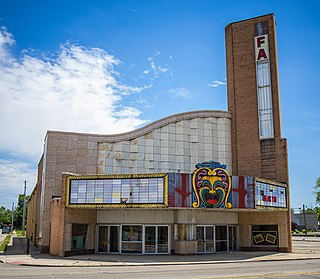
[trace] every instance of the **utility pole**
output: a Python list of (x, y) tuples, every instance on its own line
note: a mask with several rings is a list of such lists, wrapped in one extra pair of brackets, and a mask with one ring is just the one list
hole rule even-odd
[(305, 207), (304, 203), (303, 205), (303, 212), (304, 220), (305, 234), (307, 234), (306, 220)]
[(11, 218), (12, 216), (11, 221), (11, 233), (13, 233), (13, 228), (14, 214), (14, 201), (12, 204), (12, 214)]
[(25, 219), (26, 203), (26, 190), (27, 186), (26, 185), (26, 181), (24, 181), (24, 190), (23, 205), (23, 211), (22, 226), (22, 234), (24, 237), (25, 233)]

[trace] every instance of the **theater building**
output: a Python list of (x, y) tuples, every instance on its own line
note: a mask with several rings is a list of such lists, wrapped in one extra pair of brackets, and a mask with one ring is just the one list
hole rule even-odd
[(263, 16), (229, 24), (225, 29), (226, 43), (228, 111), (205, 110), (188, 112), (172, 115), (130, 132), (112, 135), (104, 135), (51, 131), (46, 134), (43, 154), (38, 167), (38, 179), (28, 204), (27, 236), (41, 251), (60, 256), (89, 253), (186, 254), (210, 253), (239, 250), (291, 251), (287, 145), (286, 139), (282, 138), (281, 127), (275, 25), (274, 14)]

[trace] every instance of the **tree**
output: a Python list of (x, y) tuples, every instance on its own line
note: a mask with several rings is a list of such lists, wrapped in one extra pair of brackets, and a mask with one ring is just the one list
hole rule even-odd
[[(15, 210), (14, 215), (14, 227), (17, 228), (17, 227), (20, 228), (22, 227), (23, 211), (24, 200), (24, 196), (23, 194), (19, 194), (18, 200), (18, 204)], [(27, 216), (27, 202), (29, 198), (29, 196), (26, 196), (26, 215), (24, 216)]]
[(9, 209), (4, 208), (6, 207), (1, 206), (0, 209), (0, 223), (5, 225), (9, 225), (11, 222), (12, 215), (12, 211)]
[(318, 177), (315, 183), (314, 190), (316, 201), (317, 204), (320, 205), (320, 177)]
[(319, 222), (320, 220), (320, 207), (315, 207), (315, 209), (317, 216)]
[[(316, 213), (316, 208), (310, 207), (312, 206), (308, 207), (306, 205), (305, 210), (304, 214), (305, 213)], [(303, 209), (302, 210), (301, 208), (300, 213), (303, 213)]]

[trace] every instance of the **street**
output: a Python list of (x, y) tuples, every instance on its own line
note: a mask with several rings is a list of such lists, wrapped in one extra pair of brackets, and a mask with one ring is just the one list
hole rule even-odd
[[(291, 257), (283, 257), (281, 253), (275, 255), (275, 257), (264, 257), (264, 261), (259, 257), (244, 257), (239, 260), (231, 262), (214, 262), (207, 261), (172, 264), (171, 262), (164, 262), (153, 265), (146, 265), (140, 262), (138, 255), (135, 262), (140, 264), (134, 265), (132, 261), (130, 266), (125, 264), (120, 266), (102, 266), (98, 265), (94, 266), (62, 266), (55, 267), (43, 266), (34, 266), (20, 265), (24, 263), (19, 261), (19, 257), (12, 256), (10, 263), (1, 263), (1, 256), (0, 259), (0, 278), (69, 278), (73, 277), (80, 278), (128, 278), (132, 279), (149, 278), (155, 279), (160, 278), (230, 278), (288, 278), (292, 279), (311, 278), (320, 278), (320, 238), (313, 238), (293, 237), (293, 252)], [(66, 263), (65, 258), (53, 258), (56, 263), (61, 262)], [(68, 258), (73, 262), (72, 258)], [(303, 257), (298, 256), (303, 255)]]
[(152, 266), (108, 267), (61, 267), (57, 268), (51, 267), (35, 267), (0, 264), (0, 278), (69, 278), (74, 277), (79, 278), (129, 278), (131, 279), (138, 278), (202, 278), (288, 278), (292, 279), (299, 278), (320, 278), (320, 258), (313, 260), (287, 261), (255, 262), (248, 262), (221, 264), (187, 265), (174, 265)]

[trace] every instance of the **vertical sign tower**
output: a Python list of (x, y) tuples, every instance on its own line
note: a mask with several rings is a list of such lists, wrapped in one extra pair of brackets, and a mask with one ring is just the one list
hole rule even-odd
[(273, 14), (263, 16), (229, 24), (226, 28), (226, 47), (228, 92), (228, 109), (232, 114), (232, 150), (233, 164), (232, 169), (234, 175), (252, 175), (263, 178), (288, 183), (287, 143), (286, 139), (282, 138), (279, 93), (279, 87), (277, 57), (275, 25), (275, 19)]
[[(275, 19), (273, 13), (263, 16), (232, 23), (225, 27), (226, 43), (226, 57), (228, 88), (228, 109), (232, 114), (232, 175), (254, 176), (285, 183), (288, 184), (287, 140), (282, 138), (281, 123), (279, 81), (278, 74)], [(280, 251), (291, 251), (290, 226), (289, 203), (287, 211), (280, 212), (278, 218), (283, 222), (280, 229)], [(241, 227), (240, 230), (244, 230), (249, 228)], [(242, 215), (243, 219), (249, 217)]]

